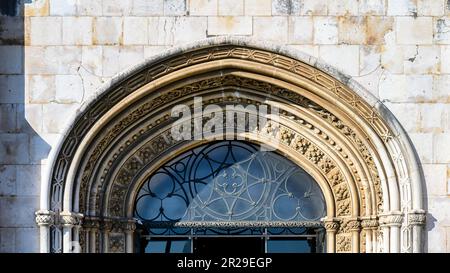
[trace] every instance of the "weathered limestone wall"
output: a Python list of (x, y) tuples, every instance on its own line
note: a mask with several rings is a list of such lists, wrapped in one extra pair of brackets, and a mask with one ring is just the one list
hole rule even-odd
[(219, 35), (237, 35), (283, 44), (319, 58), (352, 76), (386, 104), (402, 123), (416, 146), (426, 177), (426, 200), (429, 214), (427, 228), (427, 251), (432, 252), (450, 252), (450, 94), (450, 0), (199, 0), (31, 0), (24, 4), (24, 18), (0, 15), (0, 252), (38, 252), (38, 233), (34, 221), (34, 211), (38, 209), (41, 177), (45, 169), (48, 154), (66, 124), (66, 120), (93, 91), (116, 74), (171, 46)]

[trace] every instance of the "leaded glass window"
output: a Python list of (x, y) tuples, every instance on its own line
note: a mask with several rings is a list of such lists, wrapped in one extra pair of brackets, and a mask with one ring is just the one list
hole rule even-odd
[[(158, 249), (168, 251), (168, 249), (185, 250), (191, 245), (183, 241), (186, 236), (207, 236), (252, 235), (277, 236), (275, 227), (284, 226), (282, 235), (303, 235), (308, 233), (307, 229), (301, 229), (301, 222), (318, 223), (325, 214), (325, 204), (323, 195), (318, 185), (309, 174), (285, 157), (274, 152), (262, 151), (258, 145), (241, 141), (221, 141), (206, 144), (191, 150), (175, 158), (161, 167), (142, 185), (135, 203), (135, 216), (145, 227), (145, 234), (153, 239), (147, 243)], [(267, 243), (267, 248), (281, 244), (277, 240)], [(284, 223), (294, 223), (291, 229), (286, 229)], [(163, 241), (159, 236), (167, 236), (173, 239)], [(303, 242), (292, 241), (292, 245), (305, 243)]]

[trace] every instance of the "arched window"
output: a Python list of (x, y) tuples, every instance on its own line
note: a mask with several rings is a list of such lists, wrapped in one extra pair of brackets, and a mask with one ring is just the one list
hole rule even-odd
[[(142, 186), (136, 199), (135, 214), (143, 228), (140, 250), (148, 252), (198, 252), (207, 251), (208, 245), (207, 240), (214, 237), (215, 245), (221, 245), (220, 250), (226, 249), (226, 242), (230, 242), (231, 238), (219, 243), (221, 237), (233, 236), (242, 242), (244, 234), (247, 241), (246, 245), (251, 246), (252, 251), (269, 252), (304, 252), (317, 251), (317, 229), (320, 225), (320, 219), (325, 216), (325, 201), (319, 186), (309, 174), (286, 158), (274, 152), (264, 151), (257, 145), (240, 141), (221, 141), (206, 144), (186, 152), (160, 167)], [(253, 241), (248, 238), (259, 239)]]

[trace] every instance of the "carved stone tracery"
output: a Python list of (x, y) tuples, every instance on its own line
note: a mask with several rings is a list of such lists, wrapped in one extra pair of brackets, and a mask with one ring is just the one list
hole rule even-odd
[[(199, 91), (232, 86), (265, 92), (279, 102), (287, 101), (305, 109), (333, 127), (349, 140), (358, 152), (358, 156), (354, 156), (333, 137), (306, 120), (294, 115), (288, 111), (282, 112), (282, 117), (291, 118), (305, 130), (308, 129), (327, 143), (327, 148), (323, 149), (311, 138), (288, 126), (283, 126), (276, 137), (284, 145), (294, 150), (317, 168), (326, 178), (333, 192), (336, 204), (336, 216), (364, 216), (366, 212), (366, 200), (371, 197), (371, 191), (375, 192), (374, 208), (369, 214), (382, 213), (383, 195), (381, 188), (381, 172), (375, 163), (374, 147), (366, 144), (368, 137), (315, 102), (294, 92), (266, 82), (243, 77), (223, 76), (199, 81), (165, 92), (156, 92), (138, 107), (121, 116), (117, 116), (107, 132), (101, 135), (98, 141), (90, 147), (84, 157), (83, 169), (78, 170), (80, 181), (79, 211), (83, 213), (92, 212), (101, 217), (108, 212), (113, 216), (125, 217), (125, 200), (129, 193), (131, 183), (148, 164), (179, 144), (165, 132), (154, 133), (172, 121), (168, 115), (155, 119), (143, 128), (126, 136), (126, 141), (110, 153), (107, 151), (125, 129), (136, 123), (140, 123), (142, 118), (178, 99), (191, 96)], [(63, 186), (77, 147), (91, 128), (109, 109), (146, 84), (186, 67), (218, 60), (244, 60), (292, 73), (316, 87), (326, 91), (324, 96), (329, 96), (345, 105), (370, 125), (388, 148), (392, 148), (394, 136), (376, 109), (369, 105), (345, 85), (327, 74), (309, 65), (286, 56), (258, 49), (232, 45), (222, 45), (197, 49), (147, 65), (103, 94), (85, 111), (78, 118), (66, 137), (55, 160), (51, 175), (50, 210), (58, 212), (62, 211)], [(124, 252), (125, 238), (116, 232), (133, 229), (133, 225), (118, 224), (117, 220), (95, 221), (91, 224), (88, 216), (83, 227), (114, 233), (109, 238), (108, 244), (112, 252)], [(338, 253), (351, 251), (351, 238), (348, 232), (366, 228), (377, 228), (374, 224), (363, 220), (360, 225), (359, 219), (348, 221), (343, 217), (340, 224), (327, 224), (331, 229), (336, 225), (337, 236), (336, 240)], [(380, 216), (380, 225), (400, 225), (404, 219), (401, 215), (392, 215)], [(353, 215), (349, 183), (355, 183), (360, 211)], [(49, 225), (54, 224), (53, 215), (43, 213), (35, 216), (38, 224)], [(424, 222), (424, 214), (406, 214), (409, 222), (419, 225)], [(66, 225), (81, 224), (76, 217), (62, 215), (61, 223)], [(339, 168), (340, 164), (329, 154), (332, 149), (346, 165), (347, 173)], [(135, 142), (142, 143), (143, 138), (147, 142), (135, 152), (130, 153)], [(361, 172), (356, 166), (358, 162), (369, 169), (368, 173)], [(103, 162), (102, 156), (106, 156), (107, 168), (99, 169), (99, 162)], [(96, 248), (99, 252), (100, 233), (96, 233)], [(119, 169), (116, 177), (110, 177), (113, 169)], [(406, 204), (401, 211), (407, 213), (409, 208)], [(399, 164), (403, 164), (404, 158), (398, 157)], [(407, 174), (402, 173), (399, 178), (404, 178)], [(403, 179), (407, 188), (408, 179)]]

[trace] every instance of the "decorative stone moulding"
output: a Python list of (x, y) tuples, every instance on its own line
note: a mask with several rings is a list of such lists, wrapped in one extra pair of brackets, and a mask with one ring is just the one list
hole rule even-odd
[(83, 252), (132, 252), (135, 227), (133, 218), (135, 198), (140, 187), (147, 178), (164, 163), (183, 152), (203, 144), (206, 140), (176, 140), (171, 134), (171, 126), (178, 119), (171, 117), (171, 109), (181, 103), (194, 109), (194, 97), (202, 97), (204, 106), (213, 104), (223, 106), (231, 104), (276, 106), (280, 111), (279, 130), (274, 130), (271, 122), (250, 132), (236, 131), (235, 135), (245, 136), (246, 141), (272, 146), (306, 171), (316, 180), (324, 194), (327, 214), (321, 223), (314, 224), (326, 230), (328, 252), (422, 252), (422, 227), (425, 220), (422, 197), (422, 174), (414, 148), (400, 124), (384, 105), (349, 77), (312, 57), (281, 46), (244, 39), (222, 37), (202, 41), (169, 50), (144, 62), (114, 78), (85, 103), (69, 123), (57, 147), (52, 150), (46, 180), (42, 182), (41, 209), (36, 215), (36, 222), (41, 226), (41, 252), (71, 252), (66, 245), (79, 240)]

